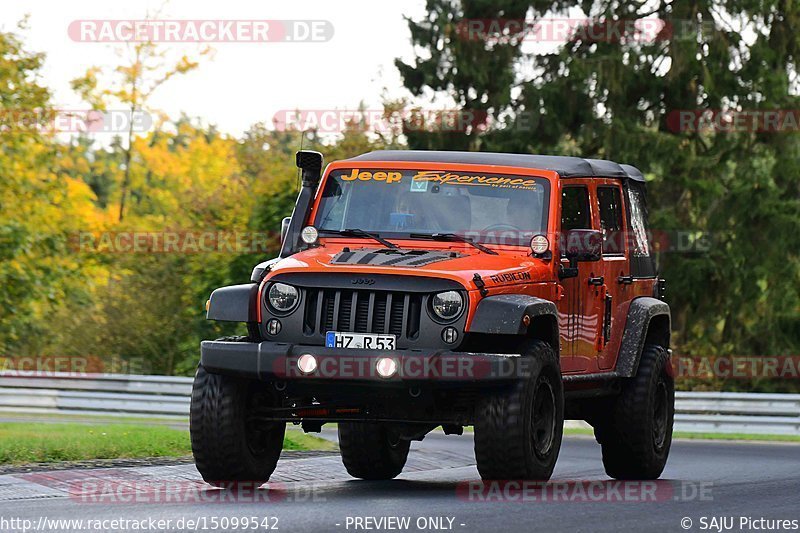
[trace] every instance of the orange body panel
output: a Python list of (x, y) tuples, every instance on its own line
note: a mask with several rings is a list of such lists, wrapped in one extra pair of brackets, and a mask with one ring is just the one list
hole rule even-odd
[[(400, 248), (420, 248), (458, 251), (462, 257), (422, 267), (410, 268), (367, 265), (331, 265), (331, 259), (345, 247), (362, 247), (370, 244), (364, 238), (336, 237), (321, 238), (318, 246), (295, 254), (278, 262), (259, 287), (259, 297), (271, 277), (280, 273), (301, 272), (325, 273), (350, 272), (357, 274), (390, 274), (398, 276), (421, 276), (446, 279), (458, 282), (468, 290), (469, 304), (466, 332), (469, 332), (476, 308), (482, 297), (473, 279), (476, 273), (481, 276), (489, 295), (508, 294), (526, 294), (556, 302), (559, 313), (562, 367), (563, 373), (593, 373), (610, 371), (615, 364), (629, 304), (634, 297), (652, 293), (654, 280), (636, 281), (627, 285), (618, 284), (617, 277), (630, 274), (627, 249), (623, 256), (609, 257), (594, 263), (579, 263), (579, 273), (577, 277), (559, 281), (558, 273), (561, 260), (544, 260), (532, 257), (528, 246), (490, 246), (498, 255), (486, 254), (464, 243), (392, 239)], [(598, 183), (619, 185), (619, 181), (590, 178), (563, 180), (554, 171), (500, 166), (411, 162), (341, 161), (329, 164), (325, 170), (306, 223), (314, 221), (320, 202), (320, 194), (332, 170), (343, 169), (378, 169), (464, 171), (472, 173), (506, 174), (544, 178), (551, 182), (547, 234), (554, 259), (560, 257), (558, 236), (561, 230), (561, 193), (563, 184), (584, 184), (590, 189), (593, 226), (599, 229), (599, 217), (595, 192)], [(611, 335), (607, 342), (603, 341), (602, 323), (605, 295), (610, 295), (613, 301)], [(603, 275), (605, 285), (588, 287), (587, 278)], [(517, 274), (499, 279), (501, 274)]]

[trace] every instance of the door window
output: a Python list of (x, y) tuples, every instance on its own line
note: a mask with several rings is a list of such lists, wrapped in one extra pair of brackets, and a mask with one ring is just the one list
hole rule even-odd
[(562, 231), (566, 232), (573, 229), (592, 229), (590, 210), (589, 207), (589, 196), (587, 187), (565, 187), (562, 191)]
[(600, 186), (597, 190), (601, 228), (603, 233), (603, 254), (624, 254), (623, 223), (623, 214), (620, 188), (612, 186)]

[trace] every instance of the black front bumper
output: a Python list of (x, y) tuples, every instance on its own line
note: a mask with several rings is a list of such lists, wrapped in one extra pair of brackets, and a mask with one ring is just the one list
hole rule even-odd
[[(445, 350), (403, 350), (379, 351), (322, 347), (271, 342), (249, 342), (203, 341), (201, 345), (201, 365), (210, 373), (238, 376), (266, 381), (297, 382), (310, 385), (314, 383), (327, 384), (350, 382), (356, 383), (410, 385), (415, 384), (442, 385), (462, 385), (474, 388), (482, 385), (491, 386), (517, 379), (528, 374), (527, 362), (517, 355), (464, 353)], [(398, 371), (390, 377), (382, 377), (377, 370), (378, 361), (385, 358), (393, 359)], [(299, 357), (306, 354), (312, 355), (318, 365), (313, 372), (303, 373), (298, 366)]]

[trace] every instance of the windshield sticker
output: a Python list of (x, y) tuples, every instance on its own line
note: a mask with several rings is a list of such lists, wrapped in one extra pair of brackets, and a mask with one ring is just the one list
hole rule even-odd
[(368, 171), (362, 171), (359, 169), (353, 169), (350, 174), (342, 174), (341, 179), (345, 181), (353, 181), (357, 180), (366, 181), (382, 181), (388, 183), (393, 183), (401, 181), (403, 176), (401, 172), (393, 171), (378, 171), (374, 172)]
[[(511, 176), (503, 176), (460, 174), (444, 171), (418, 171), (411, 177), (410, 192), (428, 192), (428, 183), (456, 185), (485, 186), (497, 188), (518, 189), (542, 191), (542, 187), (535, 178)], [(405, 176), (402, 171), (372, 171), (355, 168), (343, 174), (339, 178), (344, 181), (376, 181), (389, 184), (401, 182)], [(437, 192), (439, 187), (434, 187), (432, 191)]]
[(428, 181), (422, 181), (412, 180), (411, 183), (410, 192), (426, 192), (428, 188)]
[(539, 186), (534, 178), (507, 177), (478, 175), (461, 175), (449, 172), (437, 171), (419, 171), (412, 179), (419, 182), (433, 182), (442, 184), (487, 186), (494, 187), (536, 190)]

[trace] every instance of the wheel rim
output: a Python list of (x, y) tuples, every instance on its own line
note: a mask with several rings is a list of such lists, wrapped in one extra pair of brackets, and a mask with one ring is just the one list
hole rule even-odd
[(556, 415), (556, 409), (555, 394), (549, 381), (545, 380), (541, 380), (537, 385), (535, 392), (532, 413), (532, 440), (535, 453), (540, 457), (545, 457), (551, 451), (556, 431), (555, 423)]
[(668, 410), (668, 393), (666, 384), (662, 378), (658, 381), (655, 392), (653, 411), (653, 431), (654, 445), (656, 450), (661, 450), (666, 442)]

